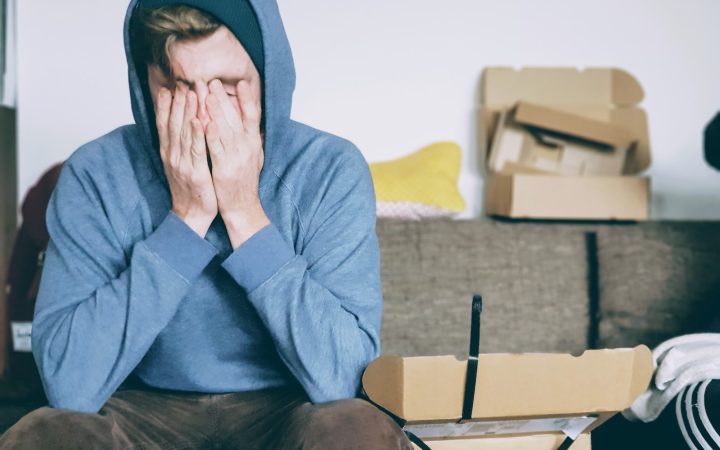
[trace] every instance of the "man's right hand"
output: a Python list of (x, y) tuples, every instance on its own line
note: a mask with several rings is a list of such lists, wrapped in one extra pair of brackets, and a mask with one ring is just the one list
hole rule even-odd
[(162, 88), (158, 95), (156, 108), (156, 122), (159, 138), (161, 158), (172, 196), (172, 211), (200, 236), (204, 237), (218, 212), (218, 207), (212, 179), (207, 160), (207, 150), (204, 132), (200, 120), (196, 117), (198, 104), (197, 95), (192, 91), (181, 88), (175, 90), (174, 95), (166, 88)]

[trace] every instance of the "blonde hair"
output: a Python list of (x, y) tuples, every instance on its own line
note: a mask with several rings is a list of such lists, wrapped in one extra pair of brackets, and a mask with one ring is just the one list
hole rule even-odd
[(223, 25), (216, 18), (204, 12), (194, 8), (180, 5), (181, 6), (166, 6), (155, 9), (139, 9), (133, 16), (133, 22), (131, 26), (131, 46), (136, 62), (151, 65), (158, 65), (166, 75), (171, 75), (170, 56), (170, 49), (175, 42), (209, 36), (219, 29)]

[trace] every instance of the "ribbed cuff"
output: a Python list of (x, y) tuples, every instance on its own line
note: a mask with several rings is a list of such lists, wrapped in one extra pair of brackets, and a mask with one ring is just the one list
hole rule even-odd
[(284, 239), (275, 226), (270, 224), (260, 230), (238, 248), (222, 263), (222, 267), (234, 278), (237, 283), (250, 293), (273, 275), (283, 266), (295, 256), (294, 250)]
[(199, 276), (218, 252), (215, 247), (196, 233), (175, 214), (171, 211), (158, 227), (145, 241), (146, 246), (155, 253), (186, 280), (191, 283)]

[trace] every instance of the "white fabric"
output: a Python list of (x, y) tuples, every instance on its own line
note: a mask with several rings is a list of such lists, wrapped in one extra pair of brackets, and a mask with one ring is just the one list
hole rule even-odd
[(377, 218), (383, 218), (413, 220), (448, 217), (455, 216), (456, 212), (446, 209), (415, 202), (406, 201), (400, 202), (390, 202), (378, 201), (376, 206), (377, 208)]
[(702, 333), (682, 336), (665, 341), (652, 352), (656, 371), (653, 382), (648, 390), (639, 396), (630, 408), (622, 414), (629, 420), (648, 422), (655, 420), (669, 403), (686, 387), (694, 383), (711, 379), (720, 379), (720, 333)]

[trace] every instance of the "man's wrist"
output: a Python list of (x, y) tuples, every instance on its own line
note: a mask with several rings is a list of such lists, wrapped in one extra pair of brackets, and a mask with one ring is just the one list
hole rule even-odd
[(186, 214), (188, 215), (182, 215), (177, 211), (173, 209), (172, 212), (190, 228), (197, 234), (202, 238), (205, 238), (213, 219), (211, 219), (206, 216), (201, 216)]
[(235, 212), (231, 212), (222, 214), (223, 219), (234, 251), (260, 230), (271, 224), (271, 222), (260, 206), (259, 210), (251, 213)]

